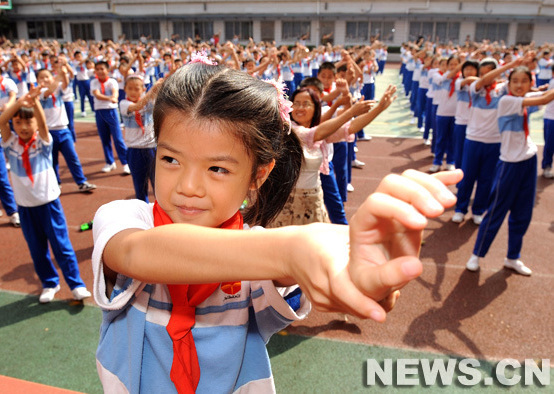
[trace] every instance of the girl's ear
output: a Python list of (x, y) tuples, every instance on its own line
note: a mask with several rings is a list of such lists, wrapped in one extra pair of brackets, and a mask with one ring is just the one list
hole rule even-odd
[(275, 165), (275, 160), (274, 158), (271, 162), (265, 165), (259, 166), (257, 170), (256, 176), (251, 185), (250, 186), (250, 190), (256, 190), (260, 188), (266, 180), (273, 169)]

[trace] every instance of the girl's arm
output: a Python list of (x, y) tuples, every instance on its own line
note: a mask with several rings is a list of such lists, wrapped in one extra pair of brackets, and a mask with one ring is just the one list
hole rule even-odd
[(529, 58), (529, 53), (524, 57), (522, 57), (495, 69), (489, 72), (479, 79), (476, 84), (475, 89), (477, 91), (484, 87), (489, 85), (499, 76), (508, 70), (518, 66), (522, 64), (525, 60)]
[(331, 119), (339, 107), (343, 106), (344, 105), (350, 105), (351, 100), (351, 96), (349, 94), (347, 95), (343, 95), (336, 99), (325, 113), (321, 115), (320, 123), (326, 122), (327, 121)]
[(393, 95), (396, 93), (396, 87), (390, 84), (379, 101), (378, 105), (372, 108), (370, 111), (358, 116), (352, 120), (349, 129), (349, 134), (353, 134), (362, 129), (369, 124), (382, 112), (390, 106), (390, 105), (397, 97)]
[(130, 104), (128, 108), (128, 112), (140, 111), (141, 109), (145, 107), (148, 102), (155, 99), (164, 80), (165, 79), (159, 79), (148, 92), (135, 103)]
[[(22, 107), (33, 107), (37, 104), (35, 102), (40, 94), (40, 88), (36, 87), (31, 87), (28, 93), (21, 97), (3, 111), (0, 115), (0, 133), (3, 141), (7, 141), (11, 135), (11, 130), (9, 124), (9, 120), (11, 120), (19, 110)], [(37, 122), (39, 122), (39, 132), (41, 127), (38, 113), (34, 113), (37, 118)], [(42, 107), (41, 107), (39, 102), (40, 109), (42, 112)], [(46, 124), (44, 120), (44, 125)], [(49, 139), (44, 139), (47, 141)]]
[(470, 85), (475, 81), (479, 79), (479, 77), (475, 76), (471, 76), (473, 77), (468, 77), (461, 81), (460, 86), (462, 87), (468, 85)]
[(128, 229), (116, 234), (107, 242), (102, 255), (104, 268), (149, 283), (186, 283), (190, 284), (222, 282), (241, 280), (274, 280), (285, 283), (297, 282), (316, 308), (323, 311), (339, 311), (381, 322), (386, 319), (386, 312), (377, 302), (382, 300), (394, 302), (396, 290), (421, 274), (422, 268), (418, 256), (423, 230), (427, 223), (426, 217), (437, 217), (455, 203), (455, 198), (445, 185), (455, 184), (461, 180), (462, 174), (460, 170), (437, 174), (432, 176), (408, 169), (403, 175), (390, 175), (383, 180), (375, 193), (364, 202), (352, 219), (349, 227), (319, 223), (302, 226), (293, 226), (263, 231), (229, 231), (183, 224), (171, 224), (146, 230)]
[[(42, 140), (46, 142), (50, 142), (49, 131), (47, 126), (45, 114), (37, 94), (33, 100), (34, 114), (37, 121), (39, 135)], [(31, 98), (32, 96), (35, 94), (31, 94)]]
[(8, 94), (8, 101), (2, 106), (0, 106), (0, 113), (4, 111), (7, 108), (11, 106), (15, 103), (16, 99), (16, 92), (14, 91), (10, 91)]
[(543, 105), (547, 104), (553, 100), (554, 100), (554, 90), (549, 90), (549, 91), (539, 96), (533, 97), (524, 98), (522, 104), (524, 106), (536, 106)]

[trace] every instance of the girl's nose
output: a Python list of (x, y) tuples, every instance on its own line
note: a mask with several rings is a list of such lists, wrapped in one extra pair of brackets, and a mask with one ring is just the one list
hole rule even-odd
[(181, 175), (179, 180), (178, 187), (178, 192), (188, 197), (203, 197), (205, 193), (205, 188), (203, 182), (203, 178), (201, 172), (197, 170), (185, 170)]

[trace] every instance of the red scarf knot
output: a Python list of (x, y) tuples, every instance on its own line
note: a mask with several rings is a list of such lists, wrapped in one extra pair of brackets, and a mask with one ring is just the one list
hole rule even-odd
[(450, 84), (450, 89), (449, 96), (450, 98), (453, 94), (455, 90), (455, 83), (457, 79), (461, 76), (461, 72), (458, 72), (452, 79), (451, 83)]
[(19, 144), (24, 147), (23, 148), (22, 156), (23, 166), (28, 177), (31, 181), (32, 184), (34, 184), (34, 181), (32, 169), (30, 162), (29, 153), (29, 149), (31, 146), (36, 140), (36, 133), (34, 133), (30, 140), (28, 142), (24, 142), (19, 136)]
[(108, 81), (108, 78), (107, 78), (103, 80), (101, 80), (101, 79), (97, 77), (97, 80), (100, 82), (101, 86), (101, 92), (104, 96), (105, 94), (105, 88), (104, 83)]
[(0, 86), (4, 94), (5, 92), (6, 94), (6, 87), (5, 87), (3, 82), (4, 78), (0, 75)]
[[(180, 285), (167, 285), (173, 304), (170, 320), (166, 328), (173, 342), (173, 360), (170, 377), (179, 393), (195, 393), (200, 377), (200, 369), (195, 345), (191, 330), (195, 323), (195, 317), (196, 307), (204, 301), (221, 286), (227, 285), (227, 283), (210, 283), (212, 284)], [(154, 222), (154, 227), (174, 223), (171, 219), (159, 205), (156, 200), (153, 208)], [(242, 215), (238, 212), (223, 224), (219, 228), (232, 229), (243, 229)]]
[(491, 85), (485, 87), (485, 89), (486, 93), (485, 98), (488, 106), (491, 103), (492, 99), (490, 95), (490, 92), (495, 89), (497, 84), (495, 80)]

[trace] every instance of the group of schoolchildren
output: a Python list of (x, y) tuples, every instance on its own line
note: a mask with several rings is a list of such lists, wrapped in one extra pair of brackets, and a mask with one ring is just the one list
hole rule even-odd
[(446, 160), (446, 171), (461, 167), (465, 178), (458, 184), (457, 202), (452, 222), (461, 223), (468, 211), (471, 196), (475, 185), (476, 187), (472, 208), (472, 221), (480, 227), (474, 250), (466, 265), (472, 272), (479, 269), (479, 259), (485, 255), (509, 211), (509, 228), (508, 251), (504, 265), (523, 275), (529, 275), (533, 272), (519, 259), (523, 237), (530, 223), (535, 196), (537, 165), (537, 148), (529, 136), (529, 116), (540, 105), (546, 105), (544, 113), (544, 151), (541, 165), (544, 178), (553, 179), (552, 164), (554, 149), (554, 90), (552, 46), (547, 44), (539, 48), (499, 48), (488, 43), (477, 46), (433, 48), (433, 43), (406, 43), (402, 49), (401, 81), (413, 116), (412, 122), (423, 133), (424, 145), (430, 145), (434, 158), (429, 171), (433, 173), (439, 171)]

